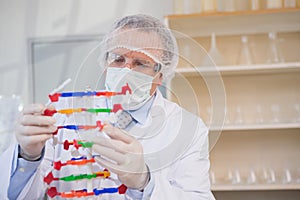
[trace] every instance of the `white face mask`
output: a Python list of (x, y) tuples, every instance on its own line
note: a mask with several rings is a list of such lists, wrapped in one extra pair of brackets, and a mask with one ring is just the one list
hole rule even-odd
[(127, 67), (121, 68), (112, 67), (108, 67), (106, 76), (105, 85), (107, 90), (115, 92), (120, 92), (123, 86), (124, 86), (128, 83), (129, 86), (132, 91), (132, 94), (122, 95), (117, 95), (112, 97), (112, 104), (121, 104), (125, 110), (135, 110), (139, 108), (145, 104), (151, 97), (150, 92), (152, 85), (153, 77), (136, 71), (131, 70)]

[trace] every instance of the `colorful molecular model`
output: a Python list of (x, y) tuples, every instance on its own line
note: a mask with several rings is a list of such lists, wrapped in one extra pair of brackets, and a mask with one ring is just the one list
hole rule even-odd
[[(47, 195), (51, 198), (56, 198), (58, 197), (62, 199), (77, 198), (81, 198), (97, 196), (104, 194), (117, 193), (124, 194), (128, 188), (123, 184), (117, 187), (99, 187), (101, 188), (93, 187), (92, 181), (96, 179), (109, 179), (111, 175), (109, 171), (105, 169), (101, 170), (93, 171), (95, 169), (93, 166), (96, 162), (95, 157), (100, 155), (91, 155), (91, 151), (90, 149), (93, 145), (93, 143), (88, 141), (76, 138), (70, 139), (70, 138), (59, 141), (63, 137), (60, 137), (59, 130), (64, 129), (77, 133), (84, 134), (84, 131), (93, 130), (101, 133), (103, 126), (102, 122), (100, 120), (96, 120), (94, 125), (80, 125), (70, 124), (57, 126), (57, 130), (53, 134), (53, 142), (54, 148), (58, 145), (62, 145), (62, 151), (70, 151), (70, 148), (77, 150), (85, 149), (89, 150), (90, 154), (86, 155), (81, 154), (64, 161), (58, 160), (53, 161), (51, 171), (44, 177), (44, 181), (48, 186)], [(121, 92), (113, 92), (109, 91), (99, 92), (95, 91), (81, 92), (67, 92), (50, 94), (49, 98), (52, 103), (59, 102), (61, 98), (80, 98), (103, 97), (109, 100), (110, 97), (117, 95), (126, 95), (127, 93), (131, 94), (131, 90), (128, 85), (123, 86)], [(48, 109), (44, 110), (44, 115), (48, 116), (52, 116), (55, 114), (66, 115), (66, 117), (79, 113), (84, 114), (84, 113), (88, 114), (111, 113), (116, 113), (122, 109), (121, 104), (115, 104), (110, 108), (86, 108), (82, 107), (78, 108), (72, 108), (52, 110)], [(87, 181), (86, 188), (76, 189), (71, 189), (67, 191), (60, 191), (60, 187), (65, 183), (72, 182), (76, 182), (76, 184), (83, 180)], [(61, 177), (59, 172), (65, 168), (74, 167), (85, 167), (87, 173), (77, 174), (73, 174)], [(67, 134), (63, 132), (60, 132), (62, 134)]]

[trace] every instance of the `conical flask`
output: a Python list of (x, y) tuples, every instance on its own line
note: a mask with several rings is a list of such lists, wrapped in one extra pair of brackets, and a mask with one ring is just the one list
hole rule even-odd
[(216, 44), (216, 38), (215, 33), (212, 33), (211, 38), (211, 45), (209, 50), (207, 54), (204, 58), (202, 64), (202, 66), (209, 66), (218, 65), (218, 66), (222, 65), (226, 65), (226, 62), (224, 58), (220, 52), (219, 51)]
[(253, 60), (251, 52), (249, 47), (248, 38), (247, 36), (242, 36), (241, 39), (241, 45), (240, 52), (237, 63), (239, 65), (249, 65), (253, 64)]
[(279, 44), (279, 41), (278, 41), (276, 32), (270, 32), (268, 36), (269, 36), (268, 46), (267, 53), (267, 63), (279, 63), (284, 62), (284, 58), (283, 58)]

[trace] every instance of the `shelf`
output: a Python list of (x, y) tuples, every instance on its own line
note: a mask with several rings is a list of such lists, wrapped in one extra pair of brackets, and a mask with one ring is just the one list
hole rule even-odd
[[(300, 98), (299, 88), (300, 84), (300, 62), (299, 58), (300, 26), (300, 8), (231, 12), (218, 12), (170, 15), (165, 17), (166, 24), (174, 31), (179, 47), (180, 57), (179, 64), (175, 71), (176, 75), (170, 84), (169, 99), (176, 102), (189, 111), (195, 113), (195, 107), (198, 107), (199, 114), (208, 126), (210, 132), (209, 136), (211, 171), (216, 172), (211, 190), (220, 195), (220, 199), (243, 199), (245, 195), (257, 191), (262, 194), (262, 198), (256, 197), (250, 199), (284, 199), (280, 197), (272, 198), (264, 194), (275, 194), (280, 193), (289, 199), (287, 193), (300, 192), (299, 172), (292, 170), (297, 170), (300, 165), (299, 155), (300, 127), (300, 122), (295, 122), (299, 115), (298, 107), (293, 106), (298, 105)], [(210, 49), (210, 37), (212, 32), (216, 33), (218, 50), (226, 59), (228, 65), (218, 66), (200, 66), (206, 55), (205, 50)], [(280, 40), (280, 49), (286, 63), (263, 63), (268, 59), (269, 32), (277, 32)], [(236, 65), (239, 55), (241, 41), (240, 35), (248, 35), (251, 53), (256, 64), (250, 65)], [(269, 183), (265, 182), (261, 169), (275, 169), (276, 183)], [(228, 169), (238, 169), (241, 179), (240, 184), (232, 184), (228, 175)], [(292, 178), (292, 182), (285, 184), (280, 180), (285, 180), (282, 174), (282, 169), (291, 169)], [(255, 170), (257, 181), (253, 184), (247, 184), (250, 169)], [(280, 123), (272, 123), (272, 119), (280, 119)], [(295, 199), (299, 198), (298, 193), (290, 195)], [(226, 107), (226, 117), (222, 122), (223, 114)], [(262, 119), (264, 123), (256, 123), (258, 119)], [(236, 123), (239, 119), (243, 119), (243, 123)], [(219, 125), (223, 122), (230, 122), (223, 125)], [(279, 106), (278, 113), (275, 105)], [(241, 111), (236, 110), (238, 105)], [(203, 49), (199, 48), (200, 44)]]
[(217, 35), (230, 35), (249, 34), (266, 33), (272, 31), (288, 32), (299, 31), (300, 29), (300, 8), (291, 8), (289, 9), (281, 9), (265, 10), (251, 11), (229, 12), (223, 12), (203, 13), (193, 14), (171, 15), (165, 17), (166, 22), (171, 29), (174, 30), (179, 31), (192, 37), (209, 36), (212, 32), (216, 32)]
[(211, 190), (214, 191), (243, 191), (266, 190), (298, 190), (300, 189), (300, 185), (298, 184), (263, 184), (265, 185), (259, 184), (254, 184), (252, 185), (212, 185)]
[(231, 65), (233, 66), (221, 66), (211, 67), (213, 66), (207, 67), (184, 67), (178, 68), (176, 69), (176, 73), (178, 73), (187, 77), (192, 76), (198, 76), (199, 74), (204, 75), (218, 75), (219, 73), (223, 75), (234, 75), (259, 74), (266, 73), (270, 74), (275, 73), (285, 73), (300, 72), (300, 62), (296, 62), (292, 63), (288, 63), (268, 64), (262, 64), (243, 66)]
[(164, 18), (171, 20), (169, 19), (175, 19), (190, 18), (195, 17), (214, 16), (220, 16), (224, 17), (229, 16), (239, 16), (248, 15), (267, 14), (273, 14), (284, 13), (300, 11), (300, 8), (282, 8), (280, 9), (272, 9), (254, 10), (237, 11), (229, 12), (220, 12), (222, 11), (210, 12), (195, 13), (187, 14), (176, 14), (168, 15)]
[(217, 127), (209, 126), (209, 130), (212, 131), (239, 131), (258, 130), (270, 130), (277, 129), (275, 130), (286, 129), (300, 129), (300, 123), (278, 123), (276, 124), (255, 124), (251, 125), (246, 124), (236, 125), (224, 125), (224, 127)]

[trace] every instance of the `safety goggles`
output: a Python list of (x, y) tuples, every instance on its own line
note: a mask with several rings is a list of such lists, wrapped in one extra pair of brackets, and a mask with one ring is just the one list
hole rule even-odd
[(120, 54), (112, 52), (107, 52), (106, 56), (106, 60), (109, 67), (116, 67), (120, 68), (125, 67), (126, 64), (130, 64), (130, 68), (136, 71), (145, 73), (149, 73), (154, 72), (156, 73), (160, 71), (162, 67), (163, 66), (159, 63), (155, 63), (141, 58), (130, 58), (125, 55)]

